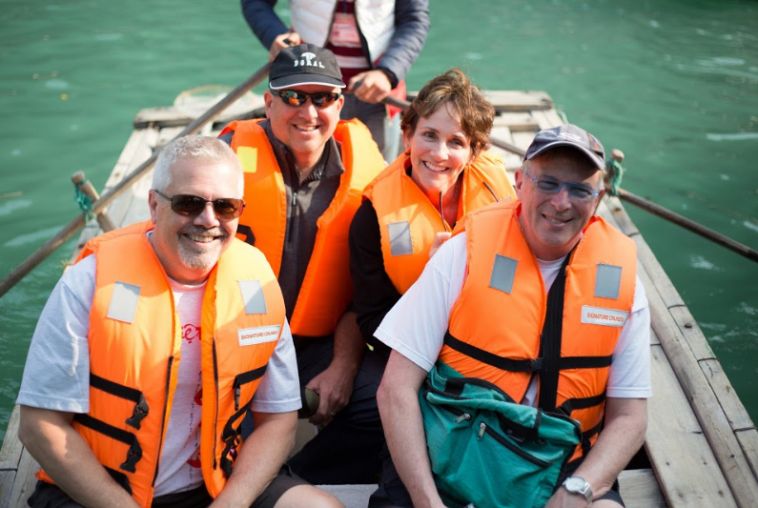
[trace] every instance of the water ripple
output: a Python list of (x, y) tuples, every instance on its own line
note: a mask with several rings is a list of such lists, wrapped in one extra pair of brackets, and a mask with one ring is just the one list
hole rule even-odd
[(16, 200), (12, 200), (0, 205), (0, 216), (5, 216), (10, 215), (14, 211), (20, 209), (27, 208), (32, 205), (32, 201), (27, 199), (20, 199)]
[(5, 247), (18, 247), (32, 243), (38, 242), (40, 240), (46, 240), (52, 237), (60, 228), (57, 226), (17, 236), (9, 240), (2, 245)]

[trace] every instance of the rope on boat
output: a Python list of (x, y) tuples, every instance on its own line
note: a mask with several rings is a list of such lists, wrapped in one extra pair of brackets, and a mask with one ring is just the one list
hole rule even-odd
[(611, 158), (606, 161), (605, 187), (608, 193), (612, 196), (619, 196), (619, 190), (625, 169), (622, 166), (620, 161), (615, 158)]
[(75, 201), (83, 213), (85, 220), (89, 221), (94, 217), (93, 208), (94, 200), (84, 192), (83, 187), (87, 180), (83, 180), (75, 183), (75, 195), (74, 197)]

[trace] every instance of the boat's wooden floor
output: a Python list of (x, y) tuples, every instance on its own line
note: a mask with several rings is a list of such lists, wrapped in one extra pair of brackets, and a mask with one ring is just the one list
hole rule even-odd
[[(758, 433), (746, 410), (734, 392), (723, 370), (690, 312), (617, 198), (607, 198), (601, 206), (599, 213), (636, 241), (638, 247), (639, 271), (651, 304), (652, 324), (651, 352), (654, 396), (649, 402), (649, 420), (645, 448), (649, 464), (642, 468), (625, 470), (620, 479), (622, 494), (629, 507), (672, 506), (754, 506), (758, 497)], [(487, 94), (499, 112), (491, 135), (525, 149), (538, 130), (565, 122), (554, 109), (551, 99), (544, 92), (492, 91)], [(105, 188), (113, 187), (158, 147), (173, 138), (192, 118), (175, 108), (156, 108), (141, 111), (135, 121), (135, 128), (115, 166)], [(33, 485), (34, 461), (16, 439), (18, 419), (14, 409), (0, 455), (0, 508), (22, 506)], [(123, 225), (147, 218), (146, 196), (151, 177), (149, 172), (128, 191), (120, 195), (106, 211), (114, 224)], [(332, 489), (353, 506), (364, 506), (369, 489), (364, 486), (343, 486)], [(519, 156), (496, 149), (503, 155), (506, 167), (511, 173), (521, 164)], [(213, 133), (236, 113), (225, 113), (205, 133)], [(81, 243), (99, 231), (93, 220), (82, 234)]]

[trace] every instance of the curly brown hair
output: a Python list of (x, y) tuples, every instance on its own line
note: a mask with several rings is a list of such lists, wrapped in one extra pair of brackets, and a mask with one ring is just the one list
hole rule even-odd
[(458, 116), (462, 129), (469, 139), (473, 155), (478, 154), (489, 143), (489, 135), (494, 121), (495, 109), (485, 98), (481, 92), (459, 68), (453, 68), (435, 77), (424, 86), (412, 102), (409, 108), (403, 115), (401, 126), (403, 133), (407, 136), (413, 135), (420, 117), (426, 118), (433, 114), (443, 105), (450, 104)]

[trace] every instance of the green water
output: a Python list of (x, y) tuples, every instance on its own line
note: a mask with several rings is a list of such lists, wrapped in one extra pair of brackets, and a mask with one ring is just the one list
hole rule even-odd
[[(425, 49), (409, 76), (409, 86), (416, 89), (432, 76), (452, 66), (462, 66), (483, 88), (547, 90), (571, 120), (596, 133), (608, 147), (621, 147), (627, 155), (624, 187), (749, 245), (758, 247), (758, 54), (758, 3), (743, 1), (666, 0), (600, 1), (432, 0), (432, 29)], [(39, 2), (0, 0), (0, 230), (0, 278), (4, 276), (76, 214), (70, 175), (81, 168), (101, 189), (131, 130), (131, 120), (141, 107), (169, 105), (180, 91), (204, 84), (237, 85), (262, 64), (266, 55), (243, 22), (237, 1), (218, 2), (67, 0)], [(665, 222), (629, 207), (630, 213), (699, 322), (754, 420), (758, 417), (758, 383), (754, 383), (758, 345), (758, 265)], [(72, 248), (66, 245), (0, 299), (0, 428), (4, 430), (20, 380), (25, 354), (35, 321)]]

